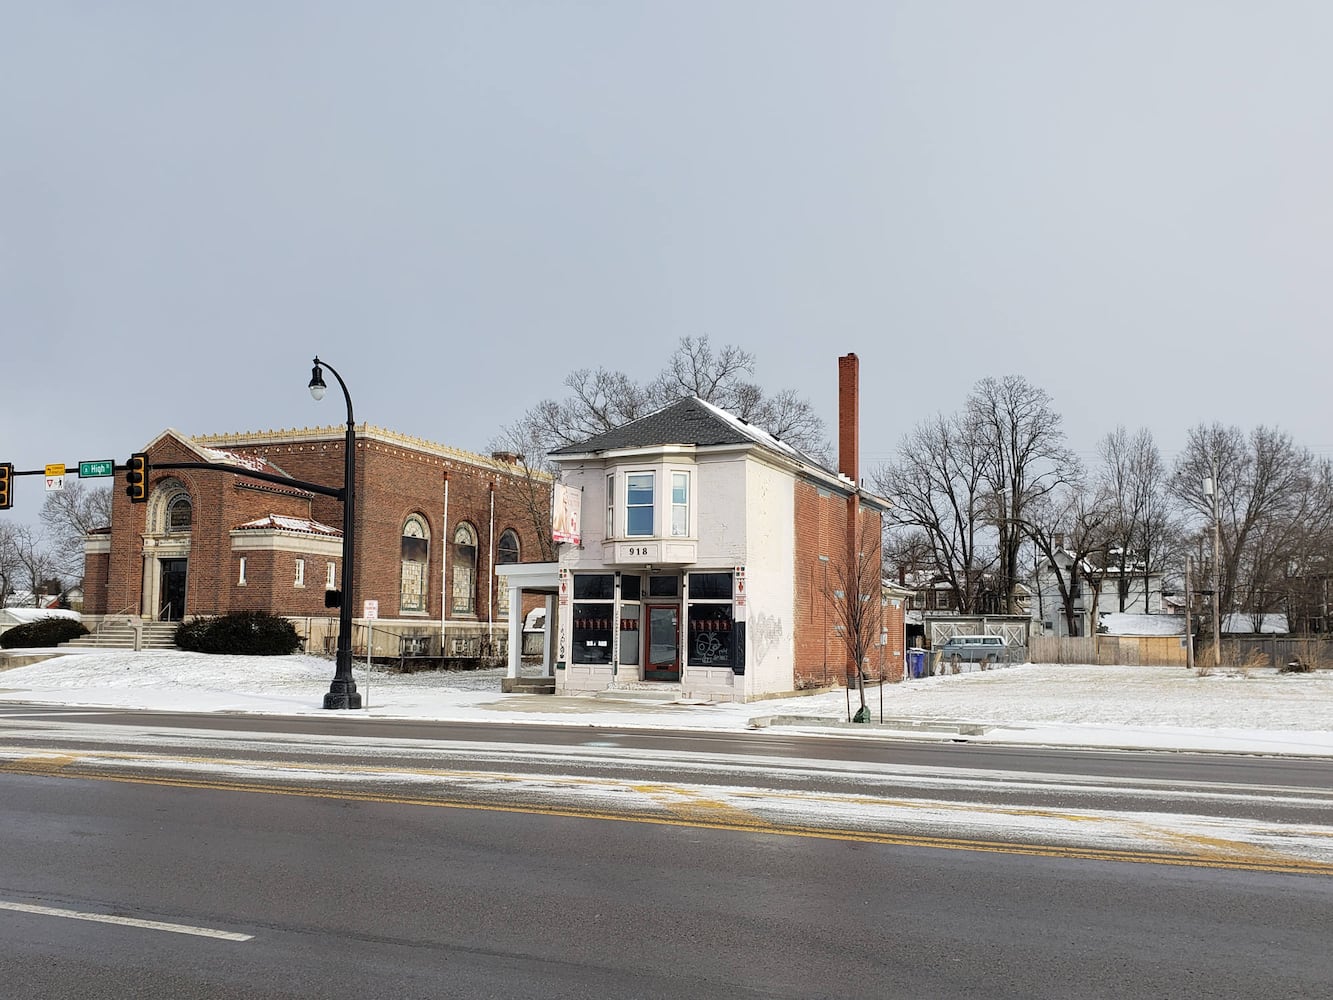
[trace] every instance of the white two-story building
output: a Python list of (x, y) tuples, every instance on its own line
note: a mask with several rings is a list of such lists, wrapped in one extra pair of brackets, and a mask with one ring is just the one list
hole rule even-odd
[(875, 642), (862, 664), (869, 676), (902, 677), (903, 600), (881, 596), (879, 565), (880, 525), (887, 501), (861, 490), (857, 476), (857, 356), (839, 358), (839, 471), (831, 470), (763, 430), (697, 398), (682, 399), (653, 414), (554, 453), (563, 487), (577, 492), (578, 541), (560, 545), (556, 687), (561, 693), (656, 685), (713, 700), (746, 700), (803, 688), (845, 683), (855, 673), (845, 640), (848, 593), (847, 572), (859, 553), (874, 571), (861, 599), (875, 606)]

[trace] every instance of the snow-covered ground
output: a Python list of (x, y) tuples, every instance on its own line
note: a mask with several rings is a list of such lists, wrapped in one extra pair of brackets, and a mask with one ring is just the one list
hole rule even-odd
[[(1218, 670), (1204, 676), (1181, 668), (1029, 664), (998, 670), (913, 680), (866, 693), (876, 725), (847, 727), (847, 694), (840, 692), (738, 704), (684, 704), (645, 699), (640, 691), (608, 696), (561, 697), (500, 693), (501, 671), (368, 674), (359, 663), (353, 674), (367, 708), (339, 714), (350, 717), (739, 730), (772, 723), (813, 731), (834, 728), (841, 735), (892, 732), (925, 738), (1058, 745), (1213, 750), (1333, 756), (1333, 673), (1281, 674), (1271, 670)], [(216, 656), (179, 652), (129, 652), (93, 650), (0, 671), (0, 701), (205, 712), (318, 714), (334, 668), (329, 660), (310, 656), (268, 657)]]

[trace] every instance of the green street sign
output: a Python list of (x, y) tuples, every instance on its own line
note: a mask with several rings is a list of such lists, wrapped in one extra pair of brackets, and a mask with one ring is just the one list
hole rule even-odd
[(110, 477), (114, 475), (114, 460), (104, 460), (100, 461), (90, 461), (80, 462), (78, 474), (80, 478)]

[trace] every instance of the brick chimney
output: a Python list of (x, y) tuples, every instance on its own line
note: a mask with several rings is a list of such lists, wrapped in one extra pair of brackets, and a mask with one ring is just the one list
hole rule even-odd
[(839, 402), (838, 471), (859, 485), (858, 467), (859, 455), (859, 359), (854, 352), (838, 358), (839, 378)]

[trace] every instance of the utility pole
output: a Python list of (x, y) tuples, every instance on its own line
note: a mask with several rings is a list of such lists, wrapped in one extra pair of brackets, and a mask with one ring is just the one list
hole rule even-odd
[(1215, 456), (1212, 461), (1212, 476), (1204, 479), (1203, 488), (1205, 495), (1211, 499), (1213, 525), (1212, 564), (1212, 583), (1213, 649), (1214, 667), (1220, 667), (1220, 556), (1219, 498), (1217, 488), (1217, 460)]
[(1194, 658), (1193, 623), (1193, 598), (1191, 586), (1191, 556), (1186, 553), (1185, 560), (1184, 580), (1185, 592), (1186, 656), (1187, 660), (1187, 669), (1193, 670), (1195, 665)]

